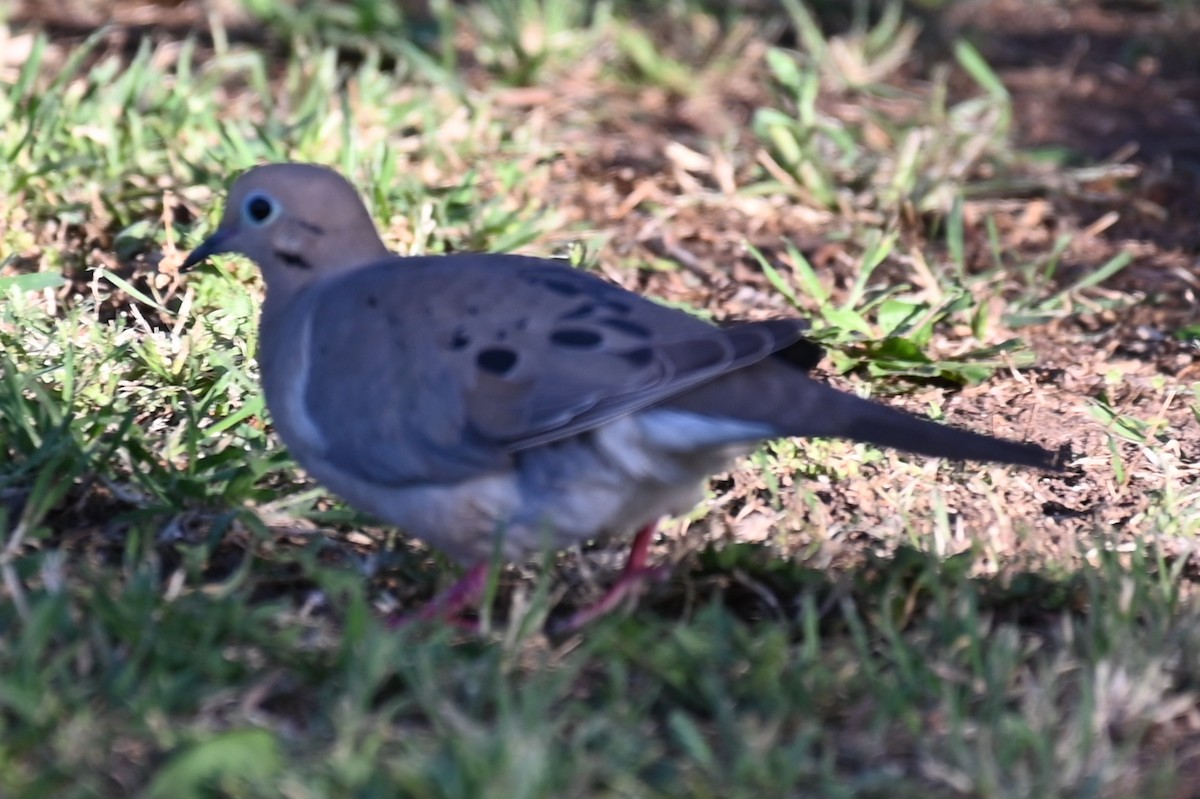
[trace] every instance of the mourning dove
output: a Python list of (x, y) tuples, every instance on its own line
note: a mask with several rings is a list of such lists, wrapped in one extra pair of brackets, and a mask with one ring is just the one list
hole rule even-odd
[(821, 348), (802, 337), (805, 322), (792, 318), (716, 327), (557, 261), (501, 253), (403, 257), (388, 252), (355, 188), (334, 170), (292, 162), (251, 168), (234, 182), (219, 228), (185, 259), (184, 271), (218, 253), (240, 253), (258, 264), (266, 281), (258, 357), (265, 395), (275, 428), (293, 456), (312, 476), (352, 505), (375, 515), (470, 567), (461, 582), (432, 603), (424, 615), (451, 617), (478, 598), (493, 554), (509, 560), (606, 536), (637, 535), (624, 576), (601, 602), (573, 619), (579, 625), (617, 605), (647, 573), (646, 555), (657, 518), (686, 511), (700, 499), (706, 479), (767, 438), (839, 437), (931, 456), (1055, 469), (1053, 455), (1037, 445), (1009, 441), (937, 424), (831, 388), (806, 374), (821, 357)]

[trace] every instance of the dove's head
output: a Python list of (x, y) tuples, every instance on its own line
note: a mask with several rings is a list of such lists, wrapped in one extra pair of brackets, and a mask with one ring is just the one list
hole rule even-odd
[(315, 281), (377, 261), (388, 254), (358, 193), (346, 179), (328, 168), (310, 164), (286, 163), (257, 166), (245, 172), (234, 182), (218, 229), (189, 254), (181, 267), (185, 272), (216, 253), (240, 253), (257, 263), (264, 275), (269, 292), (284, 295), (298, 291)]

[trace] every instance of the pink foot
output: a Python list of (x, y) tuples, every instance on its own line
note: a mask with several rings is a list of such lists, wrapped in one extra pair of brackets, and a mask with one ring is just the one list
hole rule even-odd
[(657, 523), (650, 523), (640, 530), (635, 538), (625, 566), (616, 583), (596, 602), (576, 612), (560, 622), (549, 624), (550, 633), (560, 635), (575, 632), (610, 613), (626, 601), (639, 595), (649, 582), (665, 580), (671, 574), (668, 566), (648, 567), (647, 563), (649, 548), (656, 531)]
[(484, 562), (472, 567), (454, 584), (437, 595), (424, 606), (415, 612), (403, 614), (393, 614), (387, 619), (388, 626), (394, 629), (418, 621), (442, 621), (461, 628), (473, 631), (479, 630), (475, 622), (461, 617), (461, 612), (477, 602), (482, 595), (486, 586), (490, 563)]

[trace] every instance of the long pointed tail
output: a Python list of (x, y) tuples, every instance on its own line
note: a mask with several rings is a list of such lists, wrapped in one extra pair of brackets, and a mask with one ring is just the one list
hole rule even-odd
[(834, 396), (826, 398), (826, 402), (839, 407), (830, 415), (841, 424), (832, 425), (829, 431), (815, 434), (842, 437), (928, 456), (965, 460), (1008, 463), (1050, 470), (1062, 469), (1054, 453), (1034, 444), (1002, 439), (937, 423), (851, 395), (827, 389)]
[[(933, 457), (1015, 464), (1054, 471), (1062, 470), (1057, 455), (1037, 445), (997, 438), (937, 423), (846, 393), (814, 380), (790, 365), (768, 360), (715, 380), (670, 400), (671, 407), (701, 415), (751, 423), (749, 438), (763, 438), (763, 425), (778, 436), (841, 437)], [(730, 441), (741, 434), (735, 427), (729, 434)]]

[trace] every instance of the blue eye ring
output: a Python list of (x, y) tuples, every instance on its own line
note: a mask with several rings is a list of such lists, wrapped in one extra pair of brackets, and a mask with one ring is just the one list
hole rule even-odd
[(242, 216), (250, 224), (257, 227), (265, 226), (277, 218), (281, 208), (278, 202), (268, 195), (261, 192), (253, 192), (244, 199), (242, 207)]

